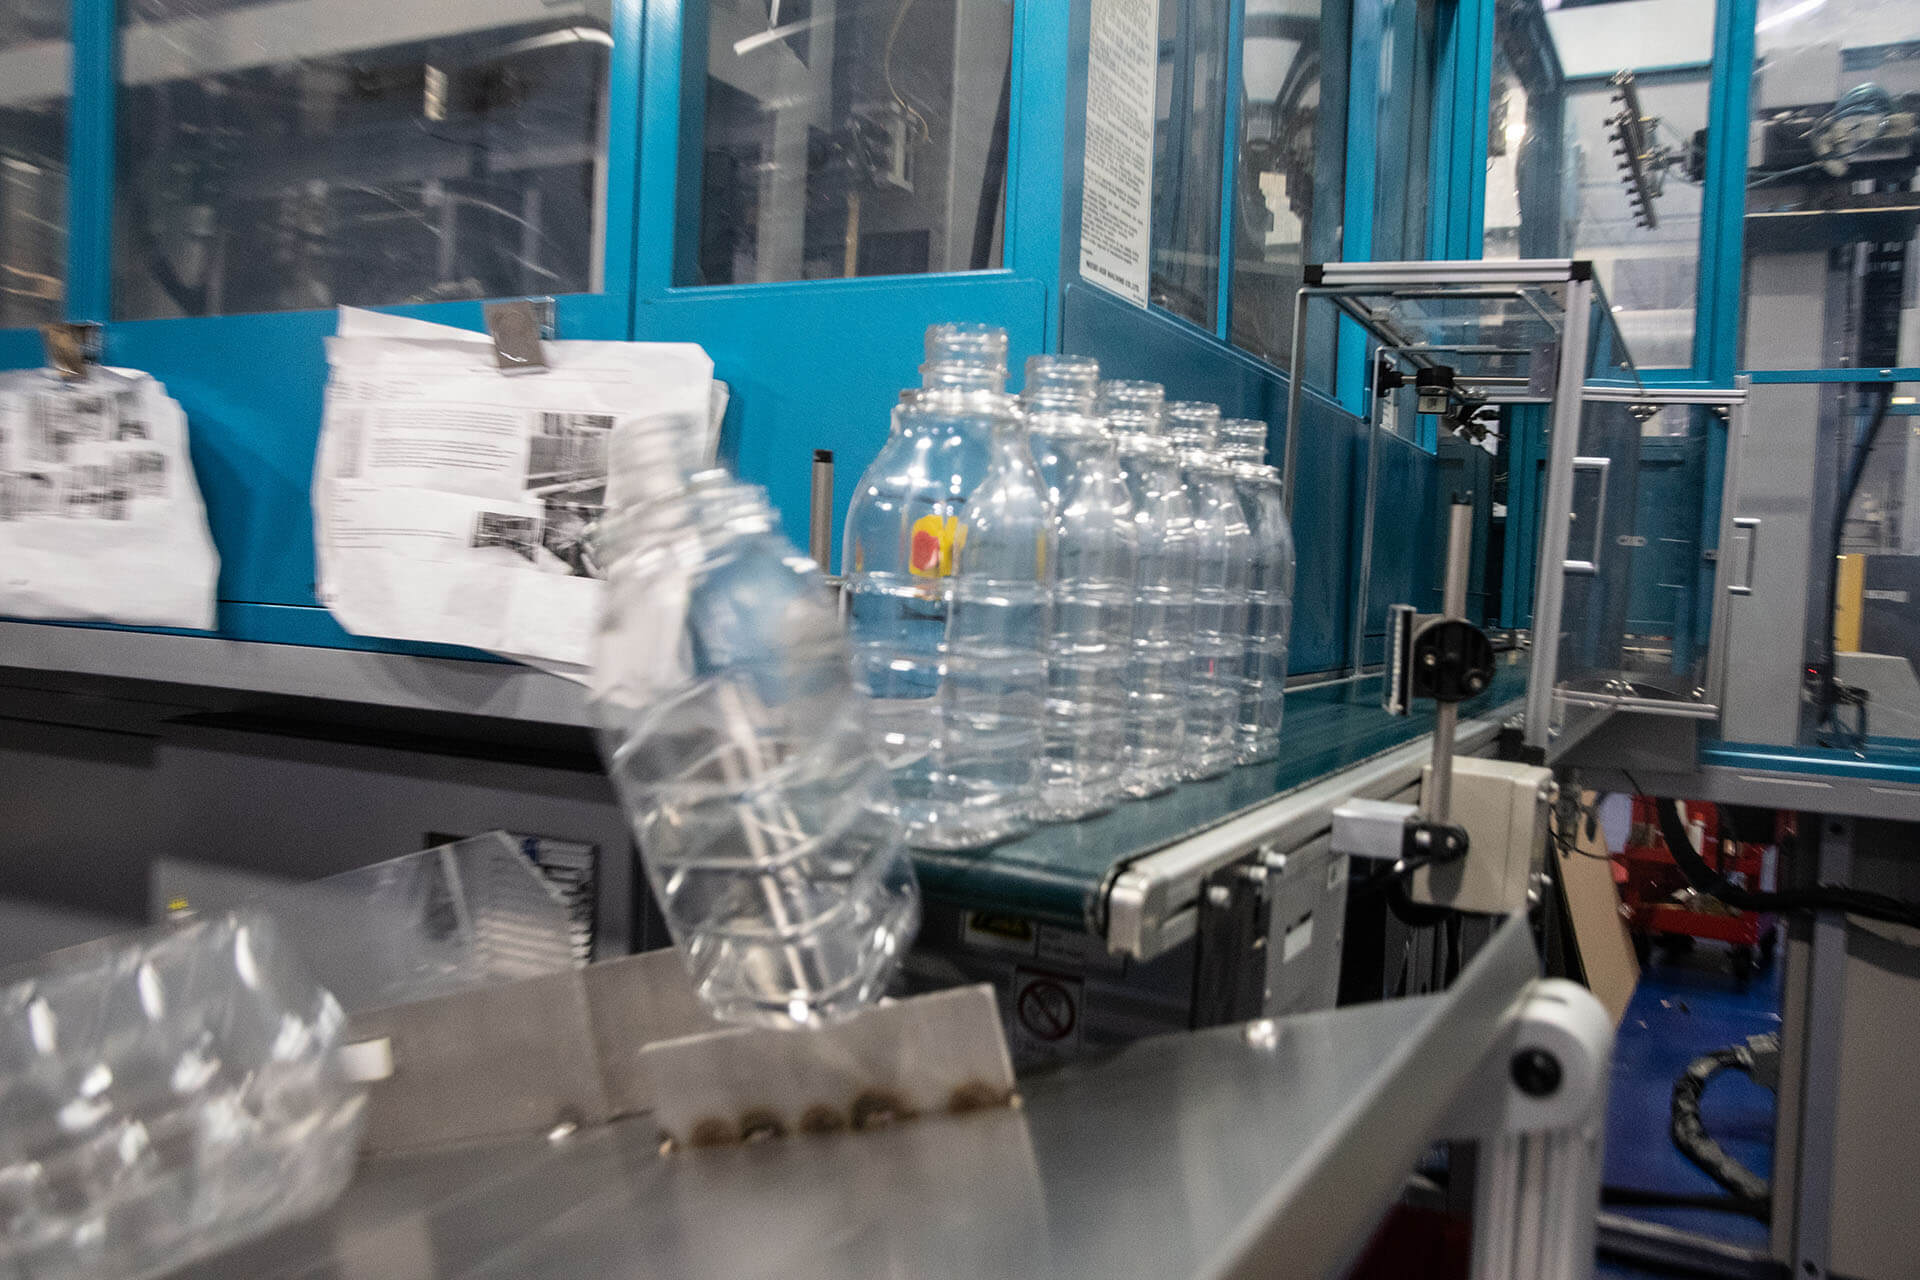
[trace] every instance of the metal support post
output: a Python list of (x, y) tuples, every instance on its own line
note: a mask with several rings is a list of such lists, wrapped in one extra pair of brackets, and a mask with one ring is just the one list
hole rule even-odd
[[(1471, 552), (1473, 504), (1456, 498), (1451, 505), (1442, 612), (1447, 618), (1464, 618)], [(1444, 824), (1450, 821), (1450, 800), (1459, 704), (1443, 699), (1437, 703), (1427, 815), (1434, 822)]]
[(1374, 525), (1377, 507), (1377, 486), (1380, 425), (1385, 397), (1375, 393), (1367, 419), (1367, 459), (1363, 505), (1363, 524), (1359, 573), (1355, 585), (1355, 603), (1350, 625), (1348, 670), (1350, 675), (1359, 676), (1365, 668), (1365, 634), (1374, 548)]
[[(1848, 924), (1843, 912), (1823, 910), (1815, 916), (1809, 950), (1809, 967), (1799, 1074), (1799, 1126), (1793, 1188), (1793, 1275), (1801, 1280), (1823, 1280), (1828, 1276), (1832, 1246), (1832, 1202), (1844, 1014)], [(1850, 883), (1853, 869), (1854, 820), (1849, 817), (1821, 817), (1817, 879), (1823, 884)]]
[(1306, 318), (1311, 291), (1303, 289), (1296, 294), (1287, 378), (1287, 405), (1282, 472), (1283, 503), (1289, 519), (1293, 519), (1295, 514), (1296, 462), (1300, 436), (1300, 412), (1304, 399), (1306, 332)]
[(834, 475), (834, 456), (831, 450), (817, 449), (813, 451), (809, 516), (808, 554), (824, 573), (831, 574), (832, 530)]
[(1446, 1136), (1477, 1141), (1472, 1276), (1477, 1280), (1581, 1280), (1593, 1274), (1596, 1225), (1601, 1182), (1609, 1063), (1615, 1034), (1610, 1017), (1589, 991), (1562, 979), (1539, 980), (1510, 1016), (1509, 1033), (1491, 1049), (1456, 1108)]
[(1574, 462), (1578, 453), (1593, 285), (1589, 279), (1576, 279), (1567, 283), (1565, 322), (1561, 335), (1556, 382), (1549, 425), (1550, 441), (1547, 489), (1544, 500), (1534, 608), (1531, 671), (1525, 714), (1525, 741), (1528, 746), (1544, 750), (1550, 741), (1572, 503)]

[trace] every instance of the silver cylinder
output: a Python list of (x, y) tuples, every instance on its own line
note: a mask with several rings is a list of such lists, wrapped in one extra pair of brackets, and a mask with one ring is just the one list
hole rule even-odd
[(831, 573), (834, 462), (832, 450), (816, 449), (813, 453), (810, 500), (808, 554), (824, 572)]

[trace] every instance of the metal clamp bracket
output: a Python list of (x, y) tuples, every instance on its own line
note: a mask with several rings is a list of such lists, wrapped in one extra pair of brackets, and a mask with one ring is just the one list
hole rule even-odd
[(487, 303), (483, 305), (483, 315), (488, 332), (493, 341), (496, 365), (504, 373), (545, 373), (548, 367), (540, 342), (555, 338), (556, 303), (552, 297), (538, 297)]
[(98, 365), (103, 357), (104, 342), (102, 325), (93, 322), (63, 323), (42, 324), (41, 329), (47, 367), (54, 369), (64, 380), (77, 381), (85, 377), (90, 366)]

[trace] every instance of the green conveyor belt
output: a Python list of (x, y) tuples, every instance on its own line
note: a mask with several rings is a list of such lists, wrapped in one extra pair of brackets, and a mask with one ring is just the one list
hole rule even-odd
[[(1391, 716), (1380, 707), (1380, 677), (1303, 688), (1287, 695), (1281, 757), (1275, 762), (1238, 768), (1220, 779), (1185, 784), (1170, 793), (1131, 802), (1079, 822), (1044, 826), (1019, 838), (986, 849), (962, 852), (915, 851), (915, 865), (928, 896), (983, 911), (1020, 915), (1079, 928), (1091, 927), (1102, 888), (1121, 865), (1220, 823), (1249, 808), (1363, 762), (1429, 732), (1434, 720), (1431, 705), (1405, 718)], [(1484, 695), (1461, 705), (1466, 720), (1524, 696), (1527, 667), (1517, 654), (1502, 655), (1495, 682)]]

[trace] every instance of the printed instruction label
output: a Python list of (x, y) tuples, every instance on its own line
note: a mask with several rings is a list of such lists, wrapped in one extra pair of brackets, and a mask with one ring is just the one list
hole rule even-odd
[(1092, 0), (1089, 39), (1080, 261), (1081, 276), (1142, 307), (1148, 306), (1152, 199), (1152, 172), (1159, 31), (1158, 0)]

